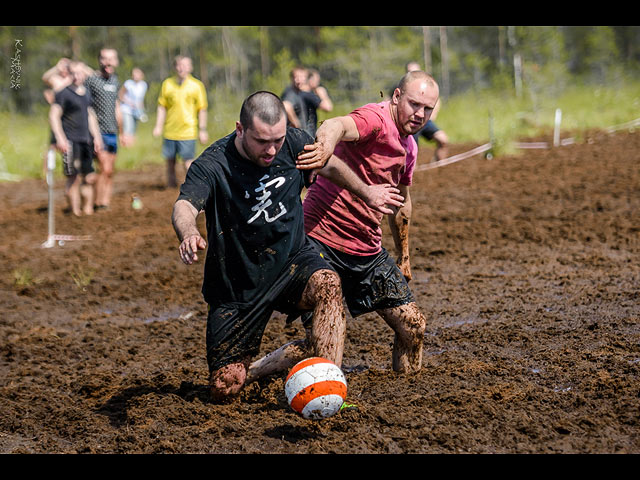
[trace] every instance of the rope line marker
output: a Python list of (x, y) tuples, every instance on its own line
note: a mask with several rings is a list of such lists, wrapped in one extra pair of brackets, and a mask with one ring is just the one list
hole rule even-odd
[(484, 152), (491, 150), (492, 146), (491, 143), (487, 143), (469, 151), (428, 164), (420, 165), (415, 168), (416, 172), (417, 171), (427, 170), (440, 167), (446, 165), (457, 162)]
[[(490, 150), (492, 149), (492, 141), (466, 152), (431, 163), (416, 166), (415, 171), (423, 171), (432, 169), (451, 164)], [(576, 139), (572, 138), (560, 139), (559, 126), (562, 116), (560, 109), (556, 110), (554, 137), (554, 146), (565, 146), (574, 144)], [(550, 142), (515, 142), (515, 147), (519, 149), (545, 149), (550, 148)], [(629, 129), (629, 131), (633, 131), (635, 127), (640, 126), (640, 118), (628, 122), (607, 128), (607, 133), (613, 133), (620, 130)], [(493, 137), (493, 119), (490, 113), (489, 120), (490, 136)], [(487, 156), (488, 159), (492, 158), (491, 151)]]
[(640, 118), (633, 120), (625, 123), (610, 127), (607, 130), (608, 133), (613, 133), (613, 132), (625, 129), (630, 129), (628, 130), (633, 131), (635, 126), (640, 126)]

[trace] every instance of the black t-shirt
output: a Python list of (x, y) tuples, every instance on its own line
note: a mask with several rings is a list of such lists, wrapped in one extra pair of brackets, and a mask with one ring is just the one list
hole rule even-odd
[(62, 107), (62, 115), (61, 119), (63, 131), (69, 141), (81, 143), (91, 143), (92, 139), (89, 128), (88, 117), (88, 109), (91, 104), (91, 93), (86, 89), (84, 95), (78, 95), (73, 87), (69, 86), (55, 94), (55, 98), (54, 102)]
[(281, 99), (284, 101), (289, 101), (292, 105), (295, 113), (300, 123), (300, 128), (304, 130), (311, 135), (315, 136), (317, 125), (317, 115), (316, 111), (321, 101), (320, 97), (313, 92), (309, 92), (297, 90), (290, 85), (282, 92)]
[(285, 142), (270, 166), (261, 167), (240, 156), (234, 144), (235, 132), (219, 140), (207, 148), (190, 166), (177, 200), (188, 200), (196, 209), (205, 211), (208, 243), (202, 292), (207, 303), (215, 306), (232, 303), (241, 306), (247, 306), (266, 292), (292, 255), (305, 244), (305, 236), (301, 192), (308, 183), (308, 171), (296, 169), (296, 158), (306, 144), (312, 143), (313, 139), (302, 130), (288, 127)]
[(306, 109), (306, 123), (303, 127), (304, 130), (312, 136), (315, 137), (316, 132), (317, 128), (317, 109), (322, 100), (320, 98), (318, 95), (312, 92), (304, 92), (303, 90), (300, 94)]

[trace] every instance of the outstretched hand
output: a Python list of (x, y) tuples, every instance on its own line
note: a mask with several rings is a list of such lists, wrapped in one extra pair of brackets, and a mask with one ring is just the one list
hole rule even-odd
[(185, 264), (190, 265), (197, 261), (198, 261), (197, 251), (206, 249), (206, 242), (203, 237), (197, 234), (186, 236), (182, 242), (179, 247), (179, 253), (181, 259)]
[(395, 210), (390, 207), (395, 207), (399, 208), (404, 206), (404, 197), (398, 193), (401, 191), (389, 184), (379, 184), (375, 185), (369, 185), (367, 188), (365, 203), (377, 212), (388, 215), (395, 214)]

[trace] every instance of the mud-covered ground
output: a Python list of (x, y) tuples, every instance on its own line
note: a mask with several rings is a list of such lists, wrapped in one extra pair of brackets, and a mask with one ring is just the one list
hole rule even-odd
[[(117, 173), (114, 206), (91, 217), (75, 218), (63, 212), (62, 179), (56, 183), (56, 234), (91, 235), (92, 241), (69, 241), (49, 249), (40, 247), (47, 237), (47, 189), (43, 180), (0, 184), (0, 452), (7, 453), (598, 453), (640, 453), (640, 154), (640, 133), (621, 132), (614, 135), (593, 132), (578, 144), (487, 160), (481, 155), (437, 169), (417, 172), (412, 193), (414, 208), (411, 232), (414, 278), (412, 285), (419, 304), (428, 316), (423, 371), (413, 375), (394, 374), (390, 367), (392, 332), (374, 313), (349, 321), (344, 366), (349, 386), (348, 400), (360, 407), (320, 422), (304, 420), (288, 409), (280, 376), (249, 386), (237, 401), (223, 406), (209, 402), (205, 353), (205, 307), (200, 294), (202, 265), (188, 267), (180, 263), (169, 214), (178, 190), (165, 188), (162, 166)], [(285, 328), (284, 316), (274, 315), (263, 340), (264, 353), (303, 334), (299, 324)], [(131, 208), (130, 193), (139, 193), (145, 207), (139, 212)], [(431, 153), (425, 144), (419, 163), (427, 163)], [(459, 145), (451, 153), (467, 151), (473, 146)]]

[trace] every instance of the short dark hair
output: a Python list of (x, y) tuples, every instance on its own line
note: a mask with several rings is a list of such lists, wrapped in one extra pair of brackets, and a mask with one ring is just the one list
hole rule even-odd
[(243, 101), (240, 113), (240, 124), (246, 129), (253, 128), (253, 118), (256, 117), (270, 125), (274, 125), (286, 115), (286, 111), (280, 98), (272, 92), (264, 91), (259, 91), (252, 94)]

